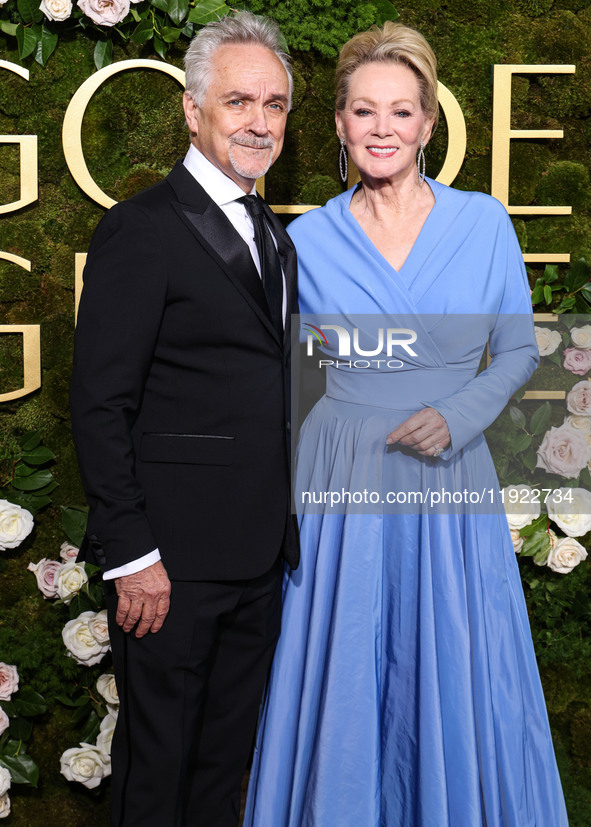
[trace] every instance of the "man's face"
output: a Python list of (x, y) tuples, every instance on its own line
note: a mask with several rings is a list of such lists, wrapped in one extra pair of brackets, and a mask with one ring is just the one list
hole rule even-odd
[(191, 96), (186, 91), (183, 101), (187, 123), (191, 132), (191, 140), (199, 151), (214, 165), (233, 180), (246, 192), (250, 192), (255, 179), (265, 174), (281, 152), (287, 116), (289, 87), (287, 73), (279, 58), (270, 50), (262, 46), (249, 44), (230, 44), (219, 47), (214, 55), (211, 66), (212, 78), (201, 107), (197, 106)]

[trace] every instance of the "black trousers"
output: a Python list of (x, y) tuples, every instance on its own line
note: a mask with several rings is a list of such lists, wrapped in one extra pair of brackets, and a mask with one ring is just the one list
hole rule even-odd
[(171, 608), (161, 631), (138, 639), (132, 633), (125, 635), (115, 623), (117, 597), (113, 586), (108, 589), (109, 622), (116, 679), (121, 705), (112, 747), (112, 827), (234, 827), (238, 824), (241, 782), (251, 749), (260, 701), (280, 627), (282, 565), (278, 562), (267, 574), (252, 580), (213, 582), (173, 581), (171, 595)]

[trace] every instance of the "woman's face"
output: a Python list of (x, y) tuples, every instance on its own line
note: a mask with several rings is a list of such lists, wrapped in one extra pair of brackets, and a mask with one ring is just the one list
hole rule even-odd
[(416, 176), (416, 157), (421, 139), (426, 144), (430, 136), (433, 121), (424, 114), (420, 102), (419, 84), (415, 73), (405, 65), (394, 63), (376, 62), (362, 65), (350, 76), (349, 89), (345, 109), (336, 113), (337, 135), (345, 139), (349, 155), (358, 168), (364, 179), (400, 181), (411, 175)]

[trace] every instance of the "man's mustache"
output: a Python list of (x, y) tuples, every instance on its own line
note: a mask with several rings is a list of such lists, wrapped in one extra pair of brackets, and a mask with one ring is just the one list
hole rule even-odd
[(272, 148), (274, 145), (274, 140), (270, 137), (258, 138), (254, 137), (250, 138), (241, 137), (241, 138), (232, 137), (231, 139), (232, 143), (249, 148), (255, 148), (259, 149), (266, 148)]

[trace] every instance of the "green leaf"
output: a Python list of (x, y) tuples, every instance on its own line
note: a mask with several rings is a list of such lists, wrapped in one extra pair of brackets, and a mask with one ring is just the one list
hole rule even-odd
[(23, 21), (23, 23), (40, 22), (43, 20), (43, 14), (40, 10), (39, 5), (35, 0), (17, 0), (17, 7)]
[(54, 480), (51, 471), (47, 470), (40, 470), (27, 477), (15, 477), (12, 482), (12, 486), (16, 489), (22, 491), (34, 491), (41, 489), (50, 484)]
[(26, 477), (31, 475), (39, 469), (30, 466), (22, 462), (19, 462), (16, 467), (14, 473), (14, 477)]
[(381, 26), (387, 21), (394, 21), (399, 17), (399, 13), (390, 1), (391, 0), (371, 0), (371, 4), (377, 9), (378, 13), (377, 23)]
[(575, 304), (573, 309), (576, 313), (587, 314), (589, 313), (591, 309), (590, 305), (583, 296), (580, 292), (575, 295)]
[(182, 31), (180, 28), (167, 27), (163, 27), (161, 31), (161, 35), (164, 41), (168, 43), (176, 42), (180, 36)]
[(8, 716), (12, 718), (17, 717), (18, 714), (15, 703), (12, 701), (2, 701), (0, 707), (5, 711)]
[(19, 24), (16, 34), (19, 53), (21, 60), (30, 55), (35, 49), (37, 45), (37, 39), (33, 31), (28, 27), (26, 28)]
[[(22, 460), (29, 465), (38, 466), (55, 459), (55, 454), (48, 448), (44, 446), (40, 446), (28, 451), (23, 451)], [(57, 35), (54, 36), (57, 43)]]
[(151, 0), (151, 5), (156, 8), (164, 12), (168, 12), (168, 0)]
[(525, 428), (526, 422), (525, 416), (521, 410), (513, 405), (509, 411), (511, 420), (517, 427), (521, 429)]
[(71, 707), (75, 707), (76, 705), (74, 701), (63, 694), (55, 695), (55, 699), (60, 703), (66, 706)]
[(520, 552), (521, 556), (532, 557), (547, 550), (548, 554), (550, 550), (550, 540), (548, 534), (544, 531), (538, 531), (525, 539), (523, 546)]
[(100, 719), (96, 712), (93, 710), (88, 719), (80, 735), (80, 740), (85, 743), (93, 743), (96, 739), (100, 730)]
[(182, 30), (182, 34), (186, 37), (188, 38), (192, 38), (194, 33), (194, 26), (192, 23), (188, 22), (184, 27)]
[(552, 291), (549, 285), (547, 284), (546, 284), (543, 289), (543, 293), (545, 301), (547, 305), (550, 305), (552, 300)]
[(135, 8), (131, 7), (130, 10), (131, 15), (136, 22), (140, 22), (141, 18), (138, 12)]
[(36, 494), (28, 494), (24, 493), (12, 499), (22, 507), (27, 509), (34, 515), (43, 508), (50, 504), (52, 501), (50, 497), (44, 495), (40, 496)]
[(545, 533), (548, 523), (548, 518), (546, 514), (542, 514), (531, 523), (520, 530), (521, 536), (525, 538), (530, 536), (542, 530)]
[(586, 301), (590, 303), (591, 303), (591, 281), (589, 282), (588, 282), (583, 286), (581, 290), (581, 294)]
[(80, 547), (86, 530), (86, 525), (88, 517), (88, 508), (84, 507), (71, 507), (61, 506), (62, 518), (62, 526), (67, 537), (75, 546)]
[(533, 560), (535, 564), (540, 565), (545, 565), (550, 553), (550, 542), (547, 547), (539, 551), (533, 556)]
[(19, 25), (15, 23), (11, 23), (7, 21), (0, 21), (0, 29), (6, 34), (10, 36), (16, 36), (16, 32)]
[(204, 25), (209, 22), (217, 19), (227, 14), (229, 9), (225, 2), (220, 3), (219, 0), (200, 0), (191, 11), (188, 18), (189, 21), (200, 25)]
[(0, 765), (9, 770), (13, 784), (27, 784), (36, 787), (38, 782), (39, 774), (38, 768), (31, 758), (25, 753), (22, 752), (17, 756), (8, 755), (4, 754), (0, 755)]
[(154, 29), (152, 21), (150, 19), (146, 19), (139, 22), (131, 35), (130, 39), (134, 42), (138, 44), (146, 42), (152, 38), (154, 34)]
[(111, 64), (113, 55), (113, 42), (110, 39), (106, 40), (98, 40), (94, 50), (94, 62), (97, 69), (99, 70), (106, 66)]
[(541, 303), (544, 297), (543, 290), (543, 284), (536, 284), (534, 288), (532, 293), (531, 298), (532, 305), (536, 305)]
[(89, 702), (81, 706), (79, 706), (73, 714), (70, 719), (72, 725), (78, 724), (85, 720), (91, 712), (92, 708)]
[(178, 26), (184, 21), (187, 16), (189, 5), (189, 0), (169, 0), (168, 5), (168, 14), (172, 21)]
[(531, 444), (532, 439), (530, 435), (526, 433), (520, 433), (516, 438), (511, 440), (511, 446), (516, 453), (520, 453), (526, 450)]
[(553, 265), (547, 264), (544, 271), (544, 280), (546, 284), (550, 284), (555, 282), (559, 276), (558, 269), (558, 265)]
[(532, 448), (526, 452), (522, 458), (524, 464), (529, 471), (534, 471), (537, 465), (537, 452)]
[(591, 474), (587, 466), (582, 471), (579, 478), (579, 484), (589, 490), (591, 490)]
[(158, 35), (155, 31), (154, 36), (154, 48), (157, 53), (162, 59), (166, 59), (167, 52), (169, 47)]
[(586, 263), (585, 259), (581, 258), (572, 265), (569, 270), (564, 279), (564, 285), (569, 292), (575, 292), (589, 281), (589, 268)]
[(549, 402), (546, 401), (536, 410), (532, 416), (530, 423), (530, 427), (533, 434), (536, 435), (546, 431), (550, 422), (552, 410)]
[(24, 434), (19, 443), (21, 448), (23, 452), (31, 451), (41, 444), (41, 431), (31, 431)]
[(44, 713), (48, 707), (44, 697), (31, 688), (26, 686), (19, 691), (18, 695), (15, 699), (15, 705), (18, 711), (21, 715), (29, 717), (38, 715)]
[[(41, 39), (38, 44), (37, 51), (35, 57), (35, 61), (44, 67), (57, 45), (58, 41), (58, 34), (50, 31), (43, 25)], [(46, 447), (40, 450), (42, 450), (51, 452)]]
[(9, 730), (11, 737), (19, 741), (26, 741), (31, 736), (33, 727), (32, 721), (26, 719), (22, 717), (18, 717), (11, 720)]
[(570, 310), (574, 307), (575, 303), (575, 297), (571, 296), (566, 296), (568, 297), (563, 298), (561, 302), (556, 309), (555, 313), (562, 313), (566, 312)]

